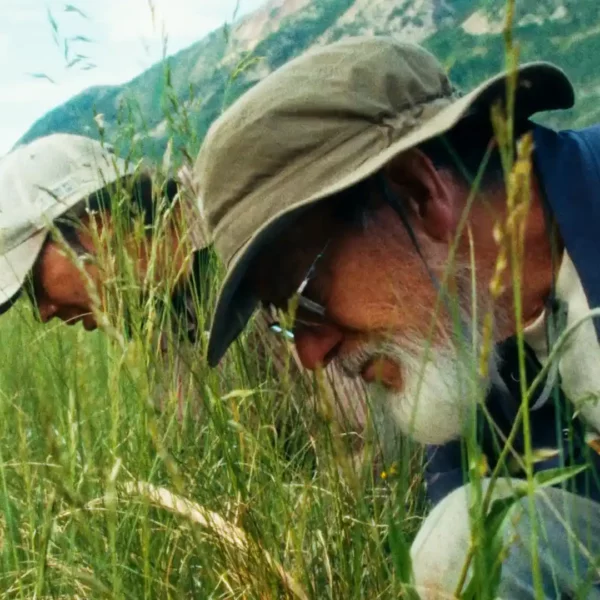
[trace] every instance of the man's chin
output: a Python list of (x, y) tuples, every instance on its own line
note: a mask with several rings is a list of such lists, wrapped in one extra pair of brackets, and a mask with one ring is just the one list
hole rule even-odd
[[(423, 385), (418, 392), (405, 393), (380, 384), (371, 385), (373, 405), (377, 415), (381, 435), (392, 438), (407, 437), (418, 443), (430, 445), (441, 445), (460, 438), (464, 435), (474, 414), (477, 403), (470, 400), (467, 391), (463, 394), (454, 394), (446, 390), (445, 392), (433, 381), (434, 386)], [(457, 383), (455, 389), (462, 387)]]
[[(386, 356), (371, 369), (379, 378), (379, 382), (368, 382), (372, 398), (372, 404), (377, 413), (375, 417), (382, 436), (388, 436), (391, 440), (409, 437), (418, 443), (440, 445), (461, 437), (469, 430), (477, 408), (479, 396), (483, 391), (477, 366), (476, 353), (458, 353), (450, 342), (436, 346), (430, 345), (424, 340), (403, 340), (390, 341), (378, 349), (379, 356)], [(397, 372), (385, 381), (381, 376), (388, 365), (395, 365)], [(362, 374), (367, 375), (373, 375), (365, 369)]]

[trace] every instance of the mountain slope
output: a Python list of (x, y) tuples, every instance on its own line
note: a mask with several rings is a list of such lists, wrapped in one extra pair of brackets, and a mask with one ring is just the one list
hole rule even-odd
[[(484, 78), (502, 69), (504, 60), (502, 31), (504, 2), (500, 0), (272, 0), (231, 28), (223, 27), (192, 46), (158, 64), (123, 86), (91, 88), (49, 113), (32, 126), (20, 143), (57, 131), (76, 132), (105, 137), (118, 146), (130, 148), (134, 140), (136, 151), (158, 157), (163, 153), (169, 139), (173, 139), (175, 148), (184, 146), (193, 154), (210, 124), (228, 104), (270, 72), (315, 44), (324, 44), (349, 35), (389, 34), (404, 40), (423, 44), (438, 56), (459, 86), (468, 89)], [(518, 3), (514, 36), (521, 48), (521, 60), (549, 60), (562, 66), (575, 82), (578, 94), (577, 108), (557, 115), (546, 115), (543, 120), (554, 125), (586, 125), (598, 118), (600, 109), (600, 77), (595, 66), (600, 53), (600, 27), (597, 23), (597, 0), (527, 0)]]

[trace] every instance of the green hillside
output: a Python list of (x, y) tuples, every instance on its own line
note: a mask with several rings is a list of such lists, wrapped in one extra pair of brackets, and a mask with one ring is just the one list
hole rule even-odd
[[(223, 27), (192, 46), (158, 64), (124, 86), (92, 88), (52, 111), (35, 123), (20, 141), (25, 142), (52, 132), (76, 132), (97, 136), (102, 135), (123, 149), (135, 141), (136, 151), (155, 157), (160, 157), (171, 137), (176, 150), (185, 147), (193, 154), (207, 129), (223, 108), (268, 73), (312, 46), (351, 35), (387, 34), (423, 44), (441, 59), (458, 85), (468, 90), (485, 77), (502, 69), (504, 60), (502, 28), (504, 0), (273, 0), (231, 28)], [(578, 97), (577, 108), (567, 113), (543, 116), (548, 124), (580, 126), (594, 122), (600, 109), (600, 79), (596, 65), (600, 50), (600, 27), (596, 0), (523, 0), (517, 3), (514, 35), (521, 48), (521, 60), (549, 60), (562, 66), (575, 82)]]

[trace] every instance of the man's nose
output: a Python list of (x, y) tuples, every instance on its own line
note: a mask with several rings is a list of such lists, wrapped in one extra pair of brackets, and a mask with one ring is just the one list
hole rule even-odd
[(316, 327), (308, 327), (300, 328), (295, 332), (294, 337), (297, 354), (303, 366), (310, 370), (315, 370), (320, 367), (325, 367), (335, 358), (338, 349), (344, 337), (343, 331), (333, 325), (328, 324), (324, 324)]
[(56, 316), (58, 309), (55, 305), (50, 302), (43, 300), (39, 300), (37, 304), (40, 319), (43, 324), (47, 322)]

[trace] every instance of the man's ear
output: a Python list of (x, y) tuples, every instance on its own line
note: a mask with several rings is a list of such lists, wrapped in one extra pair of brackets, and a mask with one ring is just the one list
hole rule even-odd
[(450, 241), (454, 236), (460, 215), (460, 208), (458, 204), (459, 185), (449, 171), (436, 169), (431, 160), (420, 150), (414, 149), (395, 158), (386, 165), (385, 173), (392, 188), (399, 196), (401, 200), (409, 203), (408, 207), (413, 214), (415, 224), (433, 239), (446, 242)]

